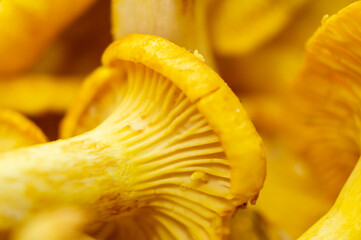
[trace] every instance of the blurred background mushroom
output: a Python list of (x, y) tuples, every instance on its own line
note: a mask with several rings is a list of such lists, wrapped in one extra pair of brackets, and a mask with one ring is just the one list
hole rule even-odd
[(207, 25), (207, 12), (212, 0), (187, 0), (183, 1), (173, 0), (151, 0), (147, 1), (137, 0), (112, 0), (112, 31), (115, 39), (126, 35), (132, 33), (149, 34), (163, 37), (193, 52), (197, 49), (205, 58), (208, 65), (214, 66), (213, 54), (211, 49)]
[(39, 128), (35, 124), (19, 113), (11, 110), (5, 109), (0, 109), (0, 152), (7, 151), (17, 148), (25, 146), (29, 146), (46, 142), (47, 140), (45, 136)]
[(359, 72), (359, 52), (361, 35), (359, 29), (361, 22), (359, 15), (361, 4), (358, 2), (350, 5), (331, 17), (324, 18), (321, 26), (307, 44), (307, 51), (305, 64), (292, 89), (290, 100), (287, 105), (292, 118), (290, 136), (293, 141), (289, 141), (298, 154), (311, 167), (313, 174), (318, 176), (319, 183), (322, 187), (320, 191), (332, 198), (336, 197), (360, 157), (360, 141), (359, 137), (360, 121), (360, 109), (359, 105), (360, 93)]
[[(107, 45), (111, 42), (110, 27), (110, 4), (108, 0), (97, 1), (87, 0), (74, 4), (68, 1), (61, 1), (36, 5), (26, 1), (20, 1), (20, 4), (26, 4), (23, 8), (24, 12), (19, 12), (11, 6), (11, 1), (2, 1), (0, 16), (7, 17), (7, 12), (13, 12), (15, 18), (27, 18), (26, 14), (28, 10), (36, 20), (38, 14), (44, 17), (35, 21), (42, 22), (37, 31), (45, 32), (38, 38), (43, 38), (46, 44), (41, 41), (36, 43), (38, 48), (33, 45), (34, 39), (26, 42), (27, 38), (21, 39), (12, 39), (12, 34), (20, 34), (15, 31), (25, 31), (21, 28), (4, 22), (1, 24), (9, 26), (8, 30), (12, 29), (13, 33), (5, 31), (0, 33), (2, 46), (14, 46), (5, 48), (9, 55), (4, 51), (2, 55), (3, 61), (7, 61), (7, 54), (19, 63), (26, 59), (12, 53), (13, 50), (27, 52), (22, 48), (29, 49), (29, 60), (25, 63), (26, 69), (21, 68), (13, 69), (3, 64), (4, 71), (0, 73), (0, 107), (9, 108), (19, 111), (27, 115), (41, 127), (50, 139), (57, 139), (58, 127), (61, 118), (75, 96), (85, 75), (100, 64), (100, 56)], [(58, 21), (63, 23), (53, 28), (54, 21), (46, 21), (46, 16), (50, 16)], [(54, 9), (59, 13), (67, 15), (63, 20), (55, 19), (59, 16), (53, 14)], [(68, 13), (67, 7), (73, 9), (73, 15)], [(29, 21), (28, 25), (36, 23)], [(52, 34), (52, 37), (44, 37)]]

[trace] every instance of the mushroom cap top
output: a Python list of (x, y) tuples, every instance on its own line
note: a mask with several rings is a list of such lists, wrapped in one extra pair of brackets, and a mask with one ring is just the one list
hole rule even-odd
[(54, 0), (50, 1), (44, 0), (35, 1), (21, 0), (2, 0), (0, 3), (0, 27), (1, 31), (0, 52), (2, 53), (0, 57), (0, 72), (2, 75), (7, 74), (12, 74), (27, 69), (36, 61), (43, 50), (58, 33), (75, 18), (88, 8), (96, 0), (81, 0), (77, 1), (59, 0)]
[[(265, 152), (260, 138), (238, 99), (222, 79), (198, 57), (186, 50), (160, 37), (140, 34), (131, 34), (116, 41), (108, 47), (103, 56), (103, 67), (97, 70), (89, 78), (79, 95), (78, 100), (69, 111), (63, 123), (61, 133), (62, 137), (69, 137), (82, 132), (77, 132), (79, 123), (86, 118), (95, 118), (85, 113), (99, 98), (95, 93), (100, 91), (103, 83), (108, 79), (120, 74), (116, 69), (118, 64), (125, 62), (130, 62), (143, 65), (168, 79), (179, 88), (204, 117), (220, 140), (231, 167), (231, 190), (233, 195), (243, 202), (254, 201), (263, 185), (265, 174)], [(98, 124), (108, 116), (95, 120)], [(107, 113), (96, 114), (96, 118)], [(91, 130), (86, 127), (82, 131)]]
[(337, 195), (358, 160), (360, 153), (360, 126), (361, 121), (360, 106), (360, 78), (361, 68), (360, 61), (361, 19), (359, 15), (361, 8), (361, 3), (357, 2), (350, 5), (331, 17), (325, 16), (322, 21), (322, 25), (308, 42), (305, 63), (302, 71), (297, 79), (294, 87), (290, 113), (294, 116), (293, 120), (295, 137), (293, 141), (298, 152), (310, 165), (321, 181), (324, 190), (333, 197)]
[(14, 149), (20, 147), (43, 143), (46, 142), (46, 138), (42, 131), (33, 123), (20, 114), (14, 111), (5, 109), (0, 109), (0, 152), (9, 150)]

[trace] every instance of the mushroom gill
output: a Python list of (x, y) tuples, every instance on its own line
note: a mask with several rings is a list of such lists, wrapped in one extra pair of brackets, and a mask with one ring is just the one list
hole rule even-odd
[[(0, 196), (0, 229), (9, 228), (30, 214), (50, 207), (77, 206), (87, 211), (93, 222), (110, 222), (105, 227), (117, 226), (117, 231), (110, 231), (108, 236), (104, 227), (94, 233), (95, 238), (118, 239), (124, 237), (134, 239), (223, 239), (229, 232), (229, 220), (235, 210), (250, 201), (254, 202), (263, 184), (265, 174), (264, 151), (259, 137), (237, 98), (217, 74), (193, 54), (159, 37), (140, 35), (129, 35), (112, 44), (103, 55), (103, 68), (113, 77), (102, 80), (90, 77), (97, 85), (87, 82), (89, 89), (94, 89), (86, 98), (96, 103), (77, 102), (73, 107), (80, 115), (70, 113), (64, 124), (67, 134), (86, 132), (72, 138), (0, 154), (0, 187), (4, 193)], [(80, 131), (76, 131), (78, 123), (88, 122), (82, 118), (100, 116), (98, 126), (83, 125)], [(109, 101), (111, 107), (102, 109), (104, 101)], [(87, 95), (81, 93), (79, 99)], [(76, 116), (82, 116), (81, 122)]]
[(322, 25), (308, 43), (306, 59), (303, 70), (299, 76), (292, 93), (294, 95), (290, 113), (293, 117), (294, 135), (292, 141), (301, 157), (307, 161), (319, 179), (323, 190), (332, 196), (336, 196), (350, 174), (360, 155), (360, 95), (360, 45), (361, 33), (358, 29), (361, 25), (361, 19), (358, 14), (361, 9), (360, 1), (345, 8), (335, 15), (331, 17), (326, 16), (323, 20)]
[[(323, 0), (316, 1), (308, 1), (295, 12), (289, 12), (292, 16), (292, 21), (285, 26), (283, 30), (263, 45), (259, 47), (245, 56), (235, 55), (227, 57), (223, 57), (217, 61), (220, 74), (229, 85), (236, 91), (244, 93), (264, 93), (273, 94), (276, 98), (288, 91), (290, 85), (301, 69), (303, 60), (305, 43), (312, 35), (319, 25), (323, 16), (327, 14), (333, 14), (356, 0), (339, 0), (335, 1)], [(281, 4), (290, 4), (294, 1), (285, 1), (261, 0), (269, 3), (270, 7), (269, 12), (273, 9), (274, 2)], [(240, 26), (250, 26), (257, 21), (252, 18), (250, 21), (239, 25)], [(254, 28), (262, 37), (263, 30), (260, 26), (259, 28)], [(266, 15), (261, 15), (260, 19), (265, 19)], [(236, 0), (226, 0), (229, 1), (238, 1)], [(247, 1), (251, 3), (255, 1)], [(224, 17), (228, 17), (225, 13)], [(247, 37), (247, 33), (243, 34)]]

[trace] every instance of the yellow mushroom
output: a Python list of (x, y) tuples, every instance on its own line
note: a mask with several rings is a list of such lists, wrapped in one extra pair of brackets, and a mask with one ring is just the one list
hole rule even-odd
[(74, 1), (54, 0), (50, 1), (46, 0), (31, 1), (25, 0), (2, 0), (0, 3), (0, 50), (1, 54), (0, 59), (0, 75), (6, 75), (15, 73), (22, 71), (31, 67), (53, 38), (67, 25), (76, 17), (86, 10), (96, 0), (82, 0)]
[(302, 158), (308, 162), (323, 186), (321, 190), (333, 197), (337, 195), (356, 163), (360, 155), (360, 113), (359, 109), (360, 89), (359, 77), (360, 67), (358, 59), (360, 55), (360, 47), (359, 40), (361, 36), (359, 29), (361, 22), (359, 15), (361, 8), (361, 2), (356, 2), (332, 17), (325, 17), (322, 25), (307, 44), (307, 52), (305, 65), (295, 85), (292, 93), (294, 97), (290, 107), (289, 115), (293, 117), (292, 121), (294, 129), (292, 142)]
[(176, 0), (150, 0), (146, 1), (138, 0), (112, 0), (112, 31), (115, 39), (126, 35), (132, 33), (150, 34), (160, 36), (192, 51), (197, 50), (204, 56), (209, 65), (214, 66), (212, 50), (211, 51), (207, 28), (207, 10), (211, 0), (186, 0), (182, 1)]
[(104, 50), (112, 41), (110, 19), (111, 15), (110, 10), (110, 0), (100, 0), (102, 1), (97, 1), (85, 12), (78, 18), (69, 24), (62, 32), (50, 45), (42, 55), (40, 60), (31, 70), (31, 74), (45, 74), (59, 76), (75, 76), (73, 75), (85, 77), (92, 70), (99, 66), (101, 56)]
[(32, 117), (41, 118), (45, 115), (62, 115), (72, 102), (80, 86), (83, 79), (90, 71), (99, 66), (101, 54), (111, 41), (110, 26), (110, 1), (98, 1), (84, 14), (63, 31), (42, 56), (40, 61), (27, 73), (15, 75), (10, 77), (0, 76), (0, 107), (14, 109)]
[[(242, 102), (250, 117), (253, 121), (265, 144), (267, 155), (267, 176), (265, 184), (262, 190), (262, 194), (253, 210), (264, 220), (253, 224), (259, 228), (265, 228), (264, 234), (270, 234), (275, 231), (268, 232), (271, 230), (278, 230), (279, 234), (286, 239), (296, 239), (318, 219), (332, 206), (333, 200), (321, 193), (320, 190), (323, 186), (319, 184), (317, 176), (313, 175), (312, 167), (291, 150), (288, 142), (295, 139), (285, 138), (285, 132), (287, 135), (290, 130), (285, 121), (292, 121), (289, 116), (290, 110), (286, 111), (281, 103), (285, 101), (285, 96), (269, 96), (265, 95), (257, 96), (251, 94), (250, 96), (242, 95)], [(232, 224), (238, 226), (242, 225), (241, 221), (246, 221), (246, 217), (240, 218), (237, 214), (243, 215), (240, 210), (236, 215), (233, 219)], [(231, 235), (236, 239), (243, 239), (240, 230), (236, 231)], [(269, 236), (269, 238), (284, 239), (279, 237), (273, 237)], [(294, 109), (300, 106), (294, 105)], [(248, 222), (252, 222), (250, 218)]]
[[(59, 209), (52, 211), (47, 211), (29, 218), (25, 225), (23, 222), (21, 227), (17, 226), (16, 233), (0, 232), (0, 239), (9, 239), (9, 234), (11, 239), (26, 240), (39, 240), (43, 239), (49, 240), (90, 239), (83, 235), (80, 228), (85, 224), (85, 219), (83, 215), (79, 210), (71, 208), (67, 208), (65, 209)], [(13, 149), (37, 144), (46, 143), (46, 138), (39, 128), (20, 114), (10, 110), (0, 109), (0, 152), (9, 151)], [(59, 228), (59, 226), (68, 226), (65, 228)], [(84, 236), (83, 238), (78, 237), (80, 236)]]
[(46, 142), (46, 138), (39, 128), (19, 113), (9, 110), (4, 109), (0, 109), (0, 152), (6, 151), (17, 148), (27, 146), (38, 144)]
[(245, 55), (252, 52), (265, 44), (280, 33), (291, 21), (299, 8), (306, 4), (309, 0), (247, 0), (243, 1), (237, 0), (222, 0), (213, 5), (213, 9), (211, 13), (211, 24), (212, 42), (215, 50), (219, 55), (234, 56)]
[[(237, 98), (219, 76), (201, 60), (187, 51), (159, 37), (140, 35), (130, 35), (112, 44), (103, 55), (103, 67), (113, 72), (114, 80), (105, 82), (104, 86), (115, 84), (119, 86), (118, 105), (110, 113), (108, 118), (93, 130), (72, 138), (0, 154), (0, 188), (2, 192), (0, 199), (0, 229), (7, 228), (34, 212), (53, 206), (75, 205), (84, 208), (94, 221), (104, 222), (117, 220), (120, 225), (118, 232), (121, 236), (128, 231), (127, 237), (133, 239), (148, 239), (152, 236), (162, 239), (222, 239), (228, 234), (229, 220), (235, 210), (249, 201), (254, 202), (263, 184), (265, 173), (264, 151), (259, 137)], [(90, 114), (97, 114), (100, 104), (88, 108)], [(101, 93), (108, 95), (105, 88), (100, 87), (94, 98), (101, 97)]]
[[(360, 217), (360, 187), (361, 180), (360, 141), (359, 137), (360, 127), (360, 85), (359, 76), (361, 71), (359, 64), (361, 31), (360, 33), (361, 19), (359, 13), (361, 9), (361, 1), (348, 6), (332, 17), (325, 17), (322, 25), (310, 40), (307, 46), (307, 55), (305, 67), (295, 87), (296, 97), (293, 104), (298, 104), (299, 108), (295, 116), (298, 121), (296, 126), (301, 127), (297, 133), (299, 138), (305, 142), (300, 142), (300, 151), (321, 178), (323, 189), (332, 196), (336, 195), (348, 176), (347, 181), (343, 187), (335, 203), (328, 213), (298, 239), (311, 239), (357, 239), (361, 236)], [(348, 175), (353, 168), (352, 175)]]
[(296, 239), (316, 221), (327, 212), (332, 205), (333, 200), (320, 193), (320, 185), (315, 183), (315, 178), (312, 174), (310, 167), (289, 149), (283, 138), (279, 134), (278, 137), (268, 138), (263, 138), (265, 143), (267, 154), (267, 178), (260, 197), (255, 208), (263, 217), (267, 221), (280, 231), (282, 230), (284, 235), (289, 237), (284, 239)]
[[(235, 91), (251, 93), (269, 93), (278, 94), (289, 91), (289, 87), (301, 69), (303, 59), (305, 42), (310, 38), (319, 25), (323, 16), (327, 14), (331, 15), (356, 0), (339, 0), (335, 1), (323, 0), (309, 1), (301, 8), (297, 12), (291, 13), (295, 15), (290, 23), (270, 41), (249, 54), (243, 56), (239, 55), (235, 55), (228, 57), (225, 56), (217, 59), (219, 72), (224, 79)], [(284, 1), (288, 4), (293, 1)], [(251, 25), (251, 20), (248, 25)]]
[[(0, 152), (9, 151), (13, 149), (28, 146), (44, 143), (46, 142), (46, 137), (42, 132), (36, 125), (26, 118), (19, 113), (8, 109), (4, 109), (0, 108)], [(8, 231), (0, 231), (0, 240), (8, 239)]]
[(361, 162), (360, 159), (355, 168), (350, 176), (333, 206), (325, 216), (324, 216), (306, 232), (298, 240), (321, 240), (325, 239), (332, 240), (340, 240), (359, 239), (361, 234), (360, 213), (360, 195), (361, 173)]
[(0, 80), (0, 107), (13, 109), (28, 115), (35, 116), (47, 113), (56, 113), (61, 115), (74, 99), (81, 84), (81, 77), (59, 77), (48, 75), (34, 74), (20, 76)]

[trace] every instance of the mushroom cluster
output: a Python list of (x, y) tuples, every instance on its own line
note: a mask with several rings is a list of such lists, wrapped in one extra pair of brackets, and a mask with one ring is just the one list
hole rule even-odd
[(360, 186), (361, 173), (359, 132), (361, 125), (360, 96), (361, 2), (350, 0), (328, 1), (291, 0), (222, 0), (102, 0), (58, 1), (0, 0), (0, 240), (118, 240), (122, 239), (193, 240), (220, 240), (359, 239), (361, 235)]

